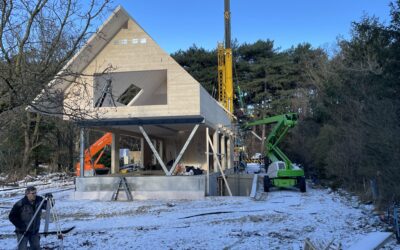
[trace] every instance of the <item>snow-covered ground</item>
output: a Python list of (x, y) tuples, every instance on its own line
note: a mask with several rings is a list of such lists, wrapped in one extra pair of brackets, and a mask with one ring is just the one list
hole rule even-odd
[[(297, 191), (285, 190), (274, 191), (268, 194), (266, 200), (256, 201), (248, 197), (208, 197), (197, 201), (184, 200), (164, 201), (156, 200), (127, 202), (121, 201), (115, 202), (79, 200), (72, 200), (73, 189), (61, 191), (74, 186), (64, 181), (64, 185), (39, 186), (39, 195), (52, 191), (56, 201), (56, 210), (63, 228), (77, 227), (65, 236), (63, 243), (65, 249), (260, 249), (303, 249), (305, 239), (310, 238), (312, 242), (320, 241), (341, 243), (345, 250), (369, 232), (384, 230), (384, 225), (373, 215), (372, 207), (359, 204), (356, 198), (345, 195), (340, 195), (327, 189), (314, 189), (309, 187), (307, 193), (301, 193)], [(14, 228), (8, 220), (8, 214), (14, 202), (23, 196), (22, 191), (15, 196), (0, 191), (0, 249), (15, 249), (16, 241), (13, 232)], [(61, 245), (55, 235), (41, 238), (42, 246), (50, 247)], [(400, 249), (394, 239), (385, 245), (385, 249)]]

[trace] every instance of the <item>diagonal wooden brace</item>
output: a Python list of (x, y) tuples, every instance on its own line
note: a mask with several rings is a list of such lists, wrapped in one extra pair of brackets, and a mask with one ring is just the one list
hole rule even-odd
[(167, 176), (171, 175), (170, 174), (167, 169), (164, 163), (158, 153), (151, 141), (147, 134), (141, 125), (139, 128), (142, 134), (146, 140), (153, 153), (156, 157), (159, 163)]
[(211, 148), (213, 152), (214, 158), (215, 162), (216, 161), (219, 168), (221, 172), (221, 174), (226, 185), (229, 195), (232, 196), (232, 193), (226, 178), (221, 165), (220, 161), (217, 156), (217, 154), (213, 146), (212, 142), (210, 138), (207, 138), (209, 145)]
[(184, 153), (189, 144), (193, 137), (199, 126), (199, 124), (196, 124), (188, 138), (185, 143), (180, 152), (178, 156), (175, 160), (169, 172), (169, 176), (170, 174), (171, 176)]

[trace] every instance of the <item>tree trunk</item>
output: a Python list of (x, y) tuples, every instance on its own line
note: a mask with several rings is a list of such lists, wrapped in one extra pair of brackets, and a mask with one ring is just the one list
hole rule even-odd
[(24, 148), (22, 164), (22, 169), (27, 170), (29, 170), (29, 166), (28, 168), (30, 155), (31, 150), (30, 129), (31, 117), (29, 113), (26, 113), (26, 118), (24, 126), (23, 125), (24, 131)]
[[(26, 120), (24, 125), (23, 123), (24, 133), (24, 150), (23, 155), (22, 164), (21, 168), (25, 170), (27, 173), (30, 169), (30, 165), (31, 155), (34, 148), (38, 147), (40, 144), (38, 143), (39, 139), (39, 128), (41, 119), (41, 115), (37, 114), (32, 114), (28, 112), (26, 112)], [(31, 130), (31, 123), (34, 122), (33, 126), (34, 126)], [(32, 116), (35, 116), (35, 120), (33, 122)]]

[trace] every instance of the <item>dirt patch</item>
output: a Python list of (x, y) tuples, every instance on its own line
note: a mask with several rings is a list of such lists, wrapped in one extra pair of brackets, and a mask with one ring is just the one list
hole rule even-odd
[(279, 214), (266, 214), (264, 215), (247, 215), (239, 218), (225, 219), (218, 220), (210, 222), (209, 224), (214, 225), (228, 223), (226, 224), (243, 223), (251, 222), (256, 223), (268, 222), (277, 223), (286, 220), (287, 218), (286, 216)]
[[(60, 219), (80, 220), (88, 220), (91, 216), (92, 218), (93, 214), (85, 212), (76, 212), (78, 213), (68, 214), (59, 214), (58, 217)], [(44, 218), (44, 216), (46, 215), (42, 214), (42, 218)]]
[(138, 226), (140, 227), (136, 227), (135, 230), (137, 231), (146, 232), (150, 231), (159, 230), (160, 227), (158, 226), (147, 226), (149, 227), (142, 226)]
[(287, 233), (280, 232), (276, 232), (272, 231), (274, 232), (269, 232), (267, 235), (272, 238), (274, 238), (284, 241), (282, 240), (286, 240), (291, 239), (291, 240), (296, 239), (296, 236), (292, 234), (291, 235), (289, 231), (285, 232)]
[(149, 210), (153, 207), (151, 206), (141, 206), (137, 208), (136, 211), (137, 214), (144, 214), (149, 212)]

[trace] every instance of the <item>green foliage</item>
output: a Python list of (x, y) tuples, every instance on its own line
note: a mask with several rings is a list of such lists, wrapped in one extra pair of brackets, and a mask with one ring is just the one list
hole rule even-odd
[[(234, 82), (240, 86), (245, 104), (255, 117), (262, 117), (289, 112), (298, 112), (300, 119), (298, 125), (282, 145), (290, 158), (304, 166), (307, 174), (331, 180), (335, 187), (345, 187), (363, 194), (370, 194), (370, 180), (377, 180), (380, 191), (379, 203), (393, 199), (400, 200), (400, 189), (397, 184), (400, 177), (398, 166), (400, 159), (400, 97), (400, 0), (391, 4), (391, 21), (389, 25), (381, 24), (377, 18), (366, 17), (352, 24), (351, 40), (338, 40), (338, 52), (330, 57), (320, 48), (315, 49), (309, 44), (300, 44), (285, 51), (275, 50), (273, 40), (260, 40), (252, 44), (237, 45), (234, 49)], [(173, 56), (210, 92), (217, 87), (216, 80), (217, 64), (215, 51), (209, 52), (194, 46), (185, 52), (180, 51)], [(249, 145), (256, 145), (257, 151), (259, 146), (255, 141), (246, 139)], [(255, 128), (256, 133), (261, 133), (260, 128)]]
[(369, 193), (369, 180), (377, 180), (380, 191), (379, 203), (395, 198), (400, 200), (400, 193), (396, 183), (400, 177), (400, 172), (396, 170), (399, 160), (399, 143), (400, 129), (398, 125), (400, 121), (400, 99), (398, 95), (400, 90), (399, 51), (400, 44), (398, 20), (399, 2), (392, 4), (392, 24), (386, 27), (375, 18), (364, 17), (361, 21), (353, 23), (352, 36), (350, 40), (339, 41), (340, 51), (329, 62), (329, 73), (322, 74), (319, 80), (320, 90), (316, 99), (312, 103), (314, 120), (321, 123), (321, 129), (313, 151), (315, 163), (319, 168), (325, 168), (324, 174), (328, 177), (334, 177), (344, 186), (361, 193)]
[[(234, 67), (234, 84), (240, 86), (244, 102), (253, 118), (265, 117), (290, 112), (297, 112), (300, 118), (299, 123), (282, 145), (283, 149), (293, 161), (303, 164), (307, 174), (330, 180), (336, 186), (344, 187), (366, 195), (370, 194), (369, 181), (377, 180), (380, 192), (379, 203), (395, 199), (400, 200), (399, 172), (400, 150), (400, 0), (391, 3), (391, 20), (389, 24), (383, 24), (376, 18), (367, 16), (352, 24), (351, 39), (338, 41), (338, 51), (329, 57), (323, 49), (313, 47), (307, 43), (297, 45), (285, 51), (275, 48), (273, 40), (259, 40), (253, 43), (238, 44), (234, 43), (233, 49)], [(55, 119), (47, 118), (36, 120), (39, 116), (26, 117), (23, 109), (63, 65), (64, 60), (57, 59), (60, 55), (45, 60), (44, 68), (34, 60), (22, 60), (26, 58), (41, 58), (34, 50), (26, 49), (20, 56), (25, 68), (30, 70), (21, 71), (19, 67), (12, 72), (3, 57), (0, 66), (3, 78), (9, 80), (0, 86), (0, 142), (0, 171), (9, 172), (24, 164), (20, 156), (24, 154), (35, 160), (35, 163), (48, 162), (55, 166), (72, 168), (76, 160), (74, 156), (74, 139), (76, 135), (74, 128)], [(217, 50), (208, 51), (194, 45), (187, 50), (174, 53), (172, 57), (199, 82), (212, 96), (216, 97), (217, 83)], [(121, 98), (120, 102), (125, 102), (138, 93), (138, 89), (131, 87)], [(247, 142), (259, 153), (261, 146), (258, 140), (246, 138)], [(44, 56), (64, 52), (59, 47), (65, 43), (61, 43)], [(65, 60), (70, 57), (77, 47), (65, 54)], [(36, 75), (42, 68), (50, 73)], [(14, 65), (15, 58), (11, 55), (9, 65)], [(256, 133), (261, 134), (262, 128), (253, 128)], [(14, 83), (15, 91), (5, 83)], [(40, 134), (33, 134), (36, 126)], [(28, 149), (32, 151), (23, 154)]]

